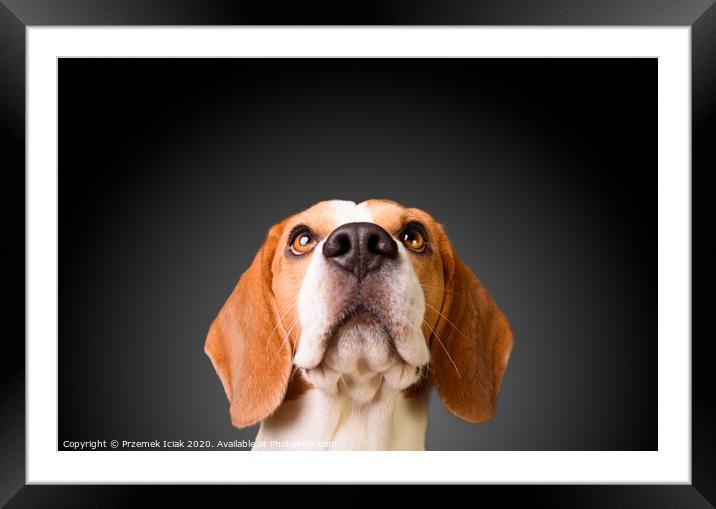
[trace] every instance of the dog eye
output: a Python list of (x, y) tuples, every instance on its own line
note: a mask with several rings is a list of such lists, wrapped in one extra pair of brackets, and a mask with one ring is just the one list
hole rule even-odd
[(407, 226), (400, 235), (400, 239), (407, 248), (418, 253), (424, 251), (426, 244), (425, 234), (416, 226)]
[(306, 230), (303, 230), (296, 233), (290, 243), (290, 248), (293, 254), (298, 255), (304, 254), (312, 250), (316, 243), (315, 239), (312, 233)]

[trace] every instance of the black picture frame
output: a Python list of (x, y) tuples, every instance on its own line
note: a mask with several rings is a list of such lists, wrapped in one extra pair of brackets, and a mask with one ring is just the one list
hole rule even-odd
[[(34, 26), (129, 25), (586, 25), (691, 26), (692, 65), (692, 325), (701, 324), (712, 301), (706, 292), (716, 281), (716, 242), (711, 234), (715, 209), (709, 202), (708, 175), (716, 166), (716, 5), (713, 0), (686, 0), (667, 2), (636, 0), (606, 3), (595, 0), (557, 0), (549, 2), (518, 0), (446, 0), (350, 1), (337, 3), (297, 2), (279, 8), (271, 2), (215, 0), (178, 0), (174, 2), (83, 0), (0, 0), (0, 151), (3, 183), (0, 187), (4, 242), (0, 252), (0, 276), (3, 299), (4, 348), (0, 358), (2, 393), (0, 408), (0, 502), (10, 507), (124, 507), (145, 501), (148, 493), (161, 494), (164, 506), (170, 505), (172, 495), (185, 506), (191, 499), (184, 487), (174, 491), (164, 487), (136, 486), (53, 486), (25, 485), (25, 204), (25, 28)], [(558, 507), (716, 507), (716, 425), (713, 392), (714, 373), (708, 353), (710, 334), (692, 334), (692, 485), (624, 485), (480, 487), (483, 496), (498, 497), (502, 505), (528, 496), (531, 504)], [(354, 487), (345, 490), (341, 498), (371, 503), (366, 492)], [(419, 490), (412, 490), (406, 499), (421, 496)], [(13, 334), (7, 324), (15, 325)]]

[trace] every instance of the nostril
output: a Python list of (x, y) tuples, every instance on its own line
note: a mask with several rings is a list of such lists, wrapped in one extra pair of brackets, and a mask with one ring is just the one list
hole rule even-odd
[(375, 252), (373, 253), (379, 252), (379, 249), (378, 244), (380, 239), (379, 239), (377, 235), (373, 234), (370, 234), (367, 240), (367, 247), (369, 252)]
[(351, 239), (347, 234), (339, 236), (337, 239), (339, 245), (337, 254), (344, 254), (351, 250)]
[(336, 257), (348, 253), (351, 249), (351, 240), (349, 235), (341, 233), (337, 235), (333, 235), (324, 243), (323, 250), (324, 257)]
[(367, 245), (369, 252), (381, 255), (392, 256), (397, 252), (397, 245), (389, 236), (378, 233), (374, 233), (369, 236)]

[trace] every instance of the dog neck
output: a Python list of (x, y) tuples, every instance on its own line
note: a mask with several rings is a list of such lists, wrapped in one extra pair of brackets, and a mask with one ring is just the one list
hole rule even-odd
[(382, 382), (373, 400), (366, 403), (357, 403), (344, 392), (339, 390), (332, 394), (310, 387), (297, 397), (286, 400), (276, 412), (262, 422), (253, 449), (306, 450), (424, 450), (427, 426), (429, 389), (427, 382), (416, 390), (399, 391)]

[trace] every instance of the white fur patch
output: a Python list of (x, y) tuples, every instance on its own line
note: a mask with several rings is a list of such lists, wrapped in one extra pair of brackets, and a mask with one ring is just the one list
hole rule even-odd
[(297, 307), (301, 331), (296, 352), (294, 358), (294, 365), (303, 368), (315, 368), (323, 358), (323, 351), (321, 347), (322, 332), (329, 328), (328, 303), (325, 298), (327, 286), (329, 282), (325, 276), (327, 269), (327, 263), (322, 253), (323, 240), (314, 248), (309, 266), (299, 291)]
[(419, 280), (409, 260), (406, 248), (398, 241), (398, 250), (401, 261), (399, 274), (395, 276), (397, 282), (396, 286), (402, 289), (402, 291), (394, 290), (395, 300), (392, 304), (392, 312), (404, 314), (402, 319), (406, 324), (406, 335), (395, 338), (395, 344), (402, 357), (410, 364), (414, 366), (421, 366), (428, 363), (430, 358), (430, 353), (422, 331), (425, 312), (425, 299), (423, 290)]
[(284, 402), (275, 414), (261, 422), (253, 450), (323, 450), (332, 448), (331, 443), (340, 418), (340, 407), (336, 405), (330, 397), (320, 391), (310, 390), (297, 399)]
[(428, 410), (428, 392), (412, 398), (407, 398), (400, 393), (382, 385), (379, 394), (370, 404), (359, 404), (344, 395), (333, 395), (317, 390), (310, 390), (299, 398), (284, 403), (275, 414), (262, 422), (253, 450), (425, 450)]
[(337, 223), (336, 227), (353, 222), (373, 222), (373, 216), (365, 201), (357, 205), (355, 202), (349, 201), (334, 200), (331, 205), (333, 213)]

